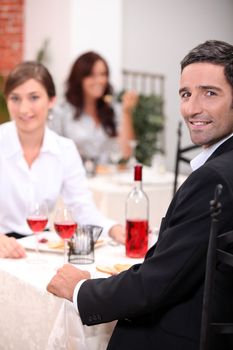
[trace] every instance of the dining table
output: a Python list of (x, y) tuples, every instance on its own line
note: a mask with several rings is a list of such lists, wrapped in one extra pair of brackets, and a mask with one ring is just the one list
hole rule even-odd
[[(64, 264), (63, 249), (51, 248), (50, 243), (59, 239), (55, 232), (43, 232), (44, 243), (39, 243), (40, 253), (43, 258), (41, 263), (35, 264), (35, 236), (31, 235), (20, 240), (21, 244), (25, 247), (27, 254), (26, 258), (20, 259), (0, 259), (0, 350), (7, 350), (77, 350), (105, 350), (115, 325), (116, 321), (93, 326), (87, 326), (82, 324), (79, 314), (72, 303), (47, 292), (46, 287), (58, 268)], [(97, 206), (101, 212), (110, 218), (124, 224), (125, 218), (125, 204), (127, 196), (133, 186), (133, 168), (125, 171), (112, 171), (96, 175), (88, 179), (88, 186), (92, 193)], [(149, 199), (149, 220), (150, 226), (149, 247), (156, 241), (160, 222), (166, 211), (172, 196), (174, 173), (166, 171), (158, 171), (149, 167), (144, 167), (143, 174), (143, 188)], [(110, 275), (98, 270), (102, 266), (114, 266), (118, 264), (132, 265), (140, 262), (144, 259), (134, 259), (126, 257), (124, 246), (117, 244), (109, 238), (103, 236), (102, 243), (95, 246), (95, 256), (94, 263), (82, 265), (74, 264), (79, 268), (90, 271), (92, 277), (102, 277), (106, 278)], [(186, 176), (179, 176), (179, 185), (185, 180)], [(62, 205), (59, 200), (57, 205)]]
[[(58, 268), (64, 265), (63, 248), (52, 248), (50, 243), (57, 242), (58, 237), (55, 232), (43, 232), (41, 236), (43, 243), (39, 243), (40, 254), (42, 257), (42, 263), (35, 263), (34, 257), (35, 239), (33, 235), (20, 239), (21, 244), (26, 248), (27, 257), (20, 259), (0, 259), (0, 350), (7, 350), (102, 350), (106, 349), (109, 340), (115, 325), (116, 321), (98, 325), (90, 326), (83, 325), (79, 315), (72, 302), (55, 296), (47, 291), (46, 287), (50, 280), (55, 275)], [(95, 248), (95, 261), (91, 264), (73, 266), (90, 271), (92, 278), (99, 277), (107, 278), (109, 274), (99, 271), (103, 267), (113, 267), (117, 264), (132, 265), (136, 263), (140, 263), (143, 259), (134, 259), (126, 257), (124, 245), (117, 244), (109, 238), (99, 239)]]
[[(125, 225), (125, 206), (128, 194), (134, 186), (133, 169), (126, 169), (122, 171), (111, 170), (111, 167), (109, 171), (98, 173), (88, 179), (88, 184), (93, 196), (93, 198), (99, 210), (106, 216), (124, 225)], [(149, 224), (151, 229), (159, 228), (162, 219), (165, 215), (173, 195), (174, 173), (163, 168), (159, 169), (154, 167), (144, 166), (143, 169), (143, 177), (142, 184), (144, 192), (147, 194), (149, 201)], [(178, 187), (186, 180), (187, 176), (181, 173), (178, 178)]]

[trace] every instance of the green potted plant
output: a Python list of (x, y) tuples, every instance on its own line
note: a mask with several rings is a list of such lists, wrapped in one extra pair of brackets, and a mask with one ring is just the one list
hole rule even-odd
[[(164, 127), (163, 102), (162, 98), (154, 94), (148, 95), (139, 94), (138, 102), (133, 112), (133, 123), (135, 132), (136, 140), (136, 146), (134, 151), (134, 155), (137, 161), (145, 165), (150, 166), (153, 157), (157, 152), (164, 153), (164, 151), (159, 144), (158, 140), (161, 133)], [(124, 91), (121, 91), (116, 99), (120, 102)], [(125, 162), (128, 160), (121, 160), (121, 162)]]
[(154, 95), (139, 95), (139, 99), (136, 107), (133, 113), (133, 121), (136, 139), (137, 142), (135, 150), (135, 158), (141, 163), (150, 167), (153, 156), (157, 151), (163, 153), (164, 151), (158, 143), (158, 139), (159, 135), (163, 129), (164, 125), (164, 117), (162, 111), (163, 103), (162, 99), (158, 96)]

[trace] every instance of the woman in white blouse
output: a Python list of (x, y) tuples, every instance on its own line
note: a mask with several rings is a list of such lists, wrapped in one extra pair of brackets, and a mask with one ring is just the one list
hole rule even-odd
[(128, 159), (132, 152), (129, 141), (134, 138), (134, 133), (132, 119), (132, 112), (137, 102), (137, 95), (133, 92), (127, 92), (123, 95), (121, 112), (112, 102), (112, 88), (109, 82), (109, 70), (108, 65), (105, 59), (97, 53), (90, 51), (79, 56), (74, 63), (72, 67), (67, 80), (65, 96), (65, 101), (61, 104), (54, 107), (49, 116), (49, 127), (56, 131), (61, 135), (71, 138), (75, 143), (83, 159), (94, 159), (99, 163), (107, 163), (111, 158), (110, 152), (116, 139), (119, 146), (122, 158)]
[(46, 127), (48, 112), (53, 106), (55, 102), (55, 88), (51, 75), (43, 65), (35, 62), (24, 62), (16, 67), (9, 75), (5, 85), (5, 94), (11, 121), (0, 126), (0, 189), (1, 193), (0, 200), (0, 257), (6, 257), (19, 258), (25, 255), (24, 250), (12, 236), (17, 238), (31, 233), (26, 221), (27, 209), (31, 202), (38, 201), (46, 201), (50, 211), (52, 211), (60, 195), (63, 199), (65, 204), (72, 207), (76, 221), (81, 224), (87, 223), (100, 225), (104, 227), (104, 232), (120, 242), (124, 243), (124, 232), (123, 227), (101, 215), (95, 206), (88, 188), (85, 173), (80, 156), (73, 141), (60, 136)]

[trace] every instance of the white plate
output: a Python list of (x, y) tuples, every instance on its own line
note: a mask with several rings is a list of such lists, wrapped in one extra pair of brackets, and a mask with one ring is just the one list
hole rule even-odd
[[(46, 231), (37, 235), (39, 240), (44, 238), (48, 240), (47, 242), (43, 243), (39, 243), (39, 251), (42, 252), (46, 252), (63, 254), (64, 250), (63, 246), (60, 246), (56, 248), (53, 248), (49, 245), (51, 245), (62, 242), (61, 239), (55, 232)], [(18, 239), (19, 243), (27, 250), (35, 250), (36, 244), (36, 240), (35, 242), (36, 237), (34, 235), (30, 235), (30, 236)], [(101, 239), (98, 239), (95, 245), (95, 249), (96, 248), (100, 247), (106, 244), (106, 240), (103, 238), (99, 238)]]
[[(38, 238), (39, 240), (43, 238), (47, 239), (48, 241), (44, 243), (39, 243), (39, 251), (44, 252), (60, 253), (60, 254), (64, 252), (64, 251), (63, 247), (55, 248), (53, 248), (49, 247), (49, 244), (59, 242), (61, 241), (61, 238), (54, 232), (45, 231), (45, 232), (38, 234)], [(30, 236), (18, 239), (19, 242), (25, 249), (30, 250), (35, 250), (36, 244), (35, 238), (36, 239), (35, 235), (30, 235)]]

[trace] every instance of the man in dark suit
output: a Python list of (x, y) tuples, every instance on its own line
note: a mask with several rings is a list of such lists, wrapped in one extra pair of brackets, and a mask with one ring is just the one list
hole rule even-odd
[[(109, 350), (117, 349), (195, 350), (199, 349), (202, 304), (206, 257), (210, 228), (210, 213), (209, 204), (213, 197), (215, 188), (218, 183), (224, 185), (221, 198), (222, 206), (219, 229), (221, 233), (233, 229), (233, 45), (219, 41), (207, 41), (193, 49), (181, 62), (181, 73), (180, 88), (181, 112), (190, 132), (193, 143), (203, 146), (203, 152), (190, 163), (194, 171), (176, 193), (161, 224), (158, 243), (149, 250), (143, 263), (132, 267), (127, 271), (106, 279), (91, 279), (88, 273), (67, 265), (60, 269), (46, 288), (56, 295), (72, 300), (74, 295), (83, 324), (91, 325), (116, 320), (118, 321), (108, 346)], [(216, 280), (217, 288), (215, 295), (216, 308), (214, 312), (215, 322), (223, 318), (233, 321), (233, 269), (219, 264)], [(224, 336), (221, 340), (215, 337), (211, 349), (226, 350), (231, 349), (230, 340)]]

